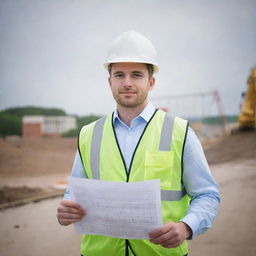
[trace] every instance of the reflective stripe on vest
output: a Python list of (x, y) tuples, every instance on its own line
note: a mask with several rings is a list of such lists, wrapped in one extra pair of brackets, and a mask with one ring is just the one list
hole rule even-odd
[(99, 179), (100, 175), (99, 172), (100, 154), (100, 150), (102, 135), (104, 124), (106, 119), (106, 115), (105, 117), (100, 118), (95, 124), (93, 131), (92, 137), (91, 152), (90, 157), (91, 155), (91, 165), (93, 177), (93, 179)]
[[(93, 179), (99, 179), (100, 177), (99, 164), (100, 166), (100, 150), (103, 130), (106, 117), (103, 117), (96, 121), (93, 131), (92, 138), (90, 159), (91, 163), (92, 175)], [(159, 151), (170, 151), (171, 147), (172, 139), (172, 132), (174, 123), (174, 119), (171, 117), (167, 115), (165, 115), (165, 117), (161, 133), (160, 141), (159, 146)], [(164, 190), (161, 189), (161, 200), (164, 201), (178, 201), (187, 193), (184, 187), (184, 185), (180, 191)]]

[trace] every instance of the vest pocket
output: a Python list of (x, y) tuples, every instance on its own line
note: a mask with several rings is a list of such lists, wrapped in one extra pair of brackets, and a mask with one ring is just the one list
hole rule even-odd
[(161, 189), (170, 189), (171, 185), (172, 171), (173, 160), (174, 156), (174, 152), (172, 151), (146, 151), (145, 154), (145, 161), (144, 166), (145, 164), (144, 175), (144, 180), (147, 180), (160, 179)]

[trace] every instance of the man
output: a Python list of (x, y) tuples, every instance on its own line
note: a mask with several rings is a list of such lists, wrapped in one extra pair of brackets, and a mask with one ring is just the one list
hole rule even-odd
[[(178, 118), (171, 118), (162, 111), (155, 108), (148, 99), (148, 92), (154, 88), (155, 82), (154, 73), (158, 71), (155, 49), (150, 41), (139, 33), (130, 30), (116, 38), (111, 45), (105, 66), (109, 72), (109, 85), (118, 108), (113, 114), (99, 120), (83, 128), (80, 133), (77, 153), (71, 175), (77, 177), (116, 181), (131, 182), (154, 179), (160, 179), (163, 222), (163, 226), (149, 234), (150, 240), (128, 240), (103, 236), (87, 235), (83, 236), (81, 247), (81, 255), (87, 256), (94, 255), (130, 255), (149, 256), (159, 255), (182, 256), (188, 254), (187, 239), (191, 239), (200, 233), (204, 232), (210, 227), (215, 216), (220, 199), (217, 186), (212, 177), (201, 146), (196, 136), (185, 120)], [(86, 215), (86, 209), (82, 209), (79, 205), (69, 200), (69, 190), (67, 189), (64, 200), (60, 202), (57, 212), (58, 221), (63, 225), (69, 225), (78, 221)]]

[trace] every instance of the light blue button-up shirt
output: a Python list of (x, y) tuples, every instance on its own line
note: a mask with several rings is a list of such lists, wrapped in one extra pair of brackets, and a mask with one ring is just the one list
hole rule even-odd
[[(185, 144), (183, 158), (183, 183), (187, 192), (191, 197), (190, 205), (186, 215), (181, 221), (187, 224), (191, 229), (193, 233), (193, 237), (198, 234), (203, 233), (212, 226), (212, 222), (216, 216), (218, 205), (220, 201), (219, 189), (212, 176), (207, 162), (201, 145), (193, 130), (189, 127)], [(134, 150), (145, 127), (155, 111), (155, 107), (149, 102), (143, 111), (137, 117), (133, 119), (129, 127), (122, 121), (120, 119), (116, 110), (114, 113), (114, 127), (120, 148), (123, 155), (127, 171), (128, 171)], [(85, 170), (78, 152), (77, 150), (72, 170), (71, 176), (82, 178), (86, 178)], [(69, 189), (67, 188), (64, 197), (66, 199), (70, 199)]]

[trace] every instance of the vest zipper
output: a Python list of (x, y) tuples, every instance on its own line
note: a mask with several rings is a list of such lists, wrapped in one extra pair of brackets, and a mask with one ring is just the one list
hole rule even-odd
[(113, 117), (114, 113), (112, 115), (112, 127), (116, 142), (120, 155), (121, 156), (125, 171), (126, 171), (126, 178), (127, 176), (126, 182), (129, 182), (130, 170), (131, 172), (132, 165), (134, 158), (136, 152), (142, 138), (148, 126), (155, 115), (158, 109), (157, 108), (146, 125), (138, 141), (132, 156), (130, 164), (129, 169), (127, 170), (123, 155), (121, 151), (120, 147), (116, 134), (114, 127), (113, 121)]
[(125, 256), (129, 256), (128, 242), (127, 238), (125, 241), (125, 247), (126, 245), (125, 252)]
[[(114, 113), (112, 113), (112, 127), (114, 134), (116, 142), (116, 143), (118, 147), (119, 152), (122, 159), (123, 164), (126, 172), (126, 178), (127, 176), (126, 182), (129, 182), (130, 173), (132, 166), (133, 160), (138, 147), (143, 136), (149, 124), (155, 115), (157, 111), (157, 109), (156, 109), (152, 116), (146, 125), (139, 139), (132, 156), (130, 164), (129, 169), (127, 170), (124, 158), (120, 148), (114, 127), (113, 118)], [(125, 239), (125, 256), (129, 256), (129, 247), (132, 252), (134, 256), (136, 256), (133, 250), (132, 249), (128, 239)]]
[(112, 114), (112, 129), (115, 137), (116, 143), (118, 147), (119, 152), (124, 166), (126, 173), (126, 177), (127, 175), (127, 168), (126, 167), (124, 158), (120, 148), (120, 146), (118, 142), (116, 133), (114, 128), (113, 119), (114, 111)]
[(157, 111), (157, 108), (146, 125), (140, 137), (133, 153), (130, 164), (129, 168), (129, 172), (127, 174), (127, 178), (126, 182), (129, 182), (129, 179), (132, 166), (135, 155), (136, 152), (142, 138), (148, 126), (155, 115)]

